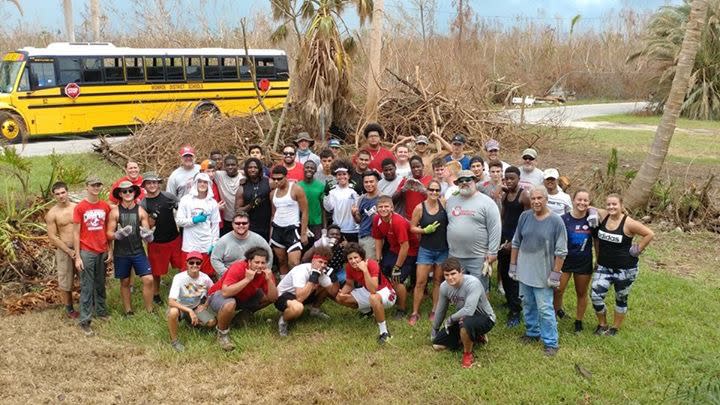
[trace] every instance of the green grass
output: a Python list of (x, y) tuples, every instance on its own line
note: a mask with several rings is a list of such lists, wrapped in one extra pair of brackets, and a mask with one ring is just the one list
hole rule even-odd
[[(649, 116), (630, 114), (616, 114), (614, 115), (607, 115), (585, 118), (584, 121), (597, 121), (608, 122), (626, 125), (635, 125), (639, 124), (648, 125), (658, 125), (661, 117), (653, 115)], [(702, 120), (692, 120), (684, 118), (679, 118), (677, 122), (677, 127), (684, 129), (706, 129), (711, 130), (720, 129), (720, 121)]]
[[(434, 353), (430, 345), (426, 302), (423, 309), (423, 318), (414, 328), (401, 321), (388, 320), (394, 338), (384, 347), (377, 347), (377, 327), (371, 320), (358, 318), (355, 311), (327, 302), (323, 309), (333, 317), (329, 322), (304, 317), (293, 326), (290, 338), (280, 339), (277, 334), (277, 311), (270, 306), (257, 314), (247, 327), (233, 327), (231, 337), (238, 349), (228, 354), (221, 351), (212, 332), (181, 325), (180, 336), (187, 350), (179, 356), (168, 345), (168, 332), (162, 315), (139, 314), (130, 319), (121, 317), (118, 286), (115, 280), (109, 284), (108, 294), (113, 320), (96, 325), (100, 335), (127, 342), (134, 342), (169, 370), (195, 362), (222, 374), (224, 370), (246, 370), (252, 381), (241, 381), (243, 388), (261, 396), (267, 381), (282, 381), (284, 386), (305, 386), (307, 401), (357, 402), (364, 401), (378, 402), (569, 403), (653, 403), (662, 401), (679, 387), (692, 385), (709, 375), (718, 375), (720, 360), (717, 345), (720, 333), (714, 318), (720, 311), (717, 278), (702, 282), (661, 273), (647, 266), (657, 260), (671, 261), (673, 251), (685, 247), (685, 242), (670, 237), (668, 246), (650, 246), (630, 298), (630, 312), (621, 333), (615, 337), (598, 337), (591, 335), (596, 322), (590, 306), (586, 314), (585, 333), (574, 336), (572, 315), (559, 323), (561, 350), (556, 358), (544, 358), (540, 345), (526, 346), (518, 342), (523, 328), (505, 329), (506, 312), (497, 293), (493, 293), (491, 300), (498, 316), (498, 323), (489, 334), (490, 344), (475, 349), (477, 366), (470, 370), (460, 369), (461, 354), (456, 352)], [(574, 315), (575, 302), (572, 284), (565, 295), (565, 310)], [(134, 297), (135, 311), (141, 312), (140, 284), (136, 283)], [(593, 377), (588, 381), (575, 371), (576, 364), (591, 371)], [(611, 293), (606, 301), (612, 310), (614, 303)], [(699, 261), (697, 267), (711, 267), (710, 263)], [(702, 237), (691, 237), (695, 245), (702, 242)]]

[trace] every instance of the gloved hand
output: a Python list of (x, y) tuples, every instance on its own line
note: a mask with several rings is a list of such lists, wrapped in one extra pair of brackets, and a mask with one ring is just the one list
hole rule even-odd
[(391, 281), (394, 283), (398, 283), (400, 282), (401, 272), (401, 267), (400, 267), (396, 265), (392, 267), (391, 276)]
[(202, 213), (196, 215), (192, 218), (192, 222), (195, 224), (202, 223), (206, 222), (208, 218), (208, 215), (203, 212), (200, 212)]
[(319, 278), (321, 275), (320, 271), (316, 269), (312, 269), (308, 282), (315, 284), (319, 284)]
[(433, 223), (426, 226), (422, 228), (423, 232), (423, 234), (429, 234), (433, 233), (437, 230), (440, 225), (441, 224), (437, 221), (433, 222)]
[(640, 256), (642, 252), (640, 249), (638, 244), (632, 244), (629, 250), (629, 252), (632, 257), (636, 257), (636, 258)]
[(433, 343), (436, 338), (438, 333), (438, 330), (433, 328), (430, 333), (430, 339)]
[(589, 212), (587, 219), (588, 224), (591, 228), (595, 228), (599, 226), (599, 215), (597, 209), (593, 208), (591, 208), (587, 211)]
[(336, 271), (331, 267), (327, 267), (326, 269), (326, 273), (329, 277), (331, 282), (333, 283), (338, 282), (338, 276)]
[(114, 235), (114, 239), (116, 240), (120, 240), (124, 239), (130, 235), (131, 234), (133, 229), (131, 225), (126, 225), (126, 226), (122, 228), (115, 231)]
[(140, 235), (143, 240), (148, 243), (152, 242), (154, 239), (154, 229), (148, 229), (141, 226), (140, 229)]
[(448, 316), (445, 320), (444, 323), (445, 332), (449, 334), (449, 330), (451, 326), (452, 326), (454, 322), (452, 321), (451, 317)]
[(510, 264), (509, 267), (508, 274), (510, 278), (516, 281), (518, 280), (517, 275), (517, 264)]
[(560, 286), (561, 272), (551, 271), (547, 281), (548, 286), (553, 288), (557, 288)]
[(213, 245), (215, 244), (211, 245), (207, 253), (209, 254), (207, 255), (211, 255), (215, 245)]
[(492, 275), (492, 265), (486, 261), (485, 261), (483, 265), (482, 271), (482, 275), (487, 277), (491, 277)]

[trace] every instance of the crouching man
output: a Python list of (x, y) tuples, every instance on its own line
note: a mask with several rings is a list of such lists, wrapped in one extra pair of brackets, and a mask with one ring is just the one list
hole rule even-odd
[(193, 326), (203, 326), (209, 328), (216, 326), (216, 320), (214, 314), (208, 310), (207, 297), (207, 292), (214, 284), (208, 275), (200, 271), (203, 261), (202, 253), (195, 251), (187, 254), (186, 261), (186, 270), (175, 275), (169, 292), (168, 303), (167, 319), (172, 348), (179, 352), (184, 351), (184, 345), (178, 340), (177, 333), (179, 320), (185, 320)]
[(262, 248), (256, 247), (246, 251), (245, 260), (234, 262), (217, 282), (209, 290), (209, 301), (210, 307), (217, 315), (217, 321), (218, 343), (224, 350), (229, 351), (233, 350), (234, 346), (229, 337), (229, 326), (238, 311), (244, 311), (248, 313), (253, 313), (276, 301), (278, 296), (274, 277), (268, 265), (269, 252)]
[[(432, 325), (431, 338), (434, 349), (439, 351), (448, 348), (452, 350), (463, 349), (462, 368), (470, 368), (474, 361), (473, 348), (476, 343), (486, 343), (488, 338), (484, 335), (494, 327), (496, 318), (480, 280), (471, 275), (464, 275), (458, 259), (450, 257), (442, 265), (443, 273), (445, 280), (440, 286), (439, 297), (435, 318)], [(449, 301), (458, 309), (455, 313), (446, 317)]]
[(274, 305), (281, 313), (278, 323), (278, 329), (281, 337), (288, 337), (288, 329), (290, 321), (297, 319), (302, 315), (307, 304), (311, 305), (309, 312), (311, 316), (327, 319), (330, 317), (319, 309), (321, 305), (327, 296), (337, 292), (337, 287), (326, 273), (327, 265), (332, 253), (329, 247), (316, 247), (310, 263), (305, 263), (295, 266), (280, 282), (277, 287), (279, 296)]
[(367, 260), (364, 248), (357, 243), (353, 242), (347, 245), (346, 252), (348, 263), (346, 267), (346, 283), (336, 296), (336, 303), (352, 308), (356, 308), (363, 314), (372, 313), (378, 325), (379, 330), (378, 343), (383, 346), (392, 336), (387, 328), (385, 317), (385, 309), (394, 306), (397, 296), (389, 280), (381, 272), (378, 263), (372, 259)]

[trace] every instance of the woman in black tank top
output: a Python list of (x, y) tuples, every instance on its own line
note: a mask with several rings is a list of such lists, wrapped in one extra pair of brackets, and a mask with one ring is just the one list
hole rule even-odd
[(427, 185), (427, 199), (414, 208), (411, 219), (411, 232), (421, 235), (417, 259), (416, 282), (413, 297), (413, 311), (408, 322), (412, 327), (420, 319), (419, 310), (429, 274), (433, 270), (432, 309), (428, 318), (434, 319), (434, 312), (438, 301), (439, 291), (443, 273), (440, 266), (448, 257), (447, 231), (448, 220), (447, 214), (440, 200), (441, 192), (441, 183), (433, 178)]
[[(596, 335), (615, 335), (620, 328), (625, 317), (629, 292), (638, 272), (638, 257), (654, 237), (653, 231), (637, 221), (623, 214), (622, 197), (616, 194), (612, 194), (607, 197), (606, 204), (606, 210), (600, 210), (602, 219), (597, 231), (597, 237), (599, 241), (597, 256), (597, 269), (593, 276), (591, 297), (593, 306), (598, 319), (598, 325), (595, 331)], [(615, 290), (616, 305), (612, 328), (608, 328), (604, 299), (612, 286)], [(642, 238), (638, 243), (632, 243), (635, 235)]]

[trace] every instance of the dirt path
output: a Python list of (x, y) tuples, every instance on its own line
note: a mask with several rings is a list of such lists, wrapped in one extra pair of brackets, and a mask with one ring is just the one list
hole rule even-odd
[[(577, 128), (592, 129), (610, 129), (623, 130), (644, 131), (648, 131), (652, 132), (656, 131), (657, 127), (656, 125), (641, 124), (622, 124), (603, 121), (575, 121), (568, 123), (568, 126)], [(675, 131), (695, 135), (709, 135), (716, 134), (718, 131), (711, 129), (691, 129), (678, 127)]]

